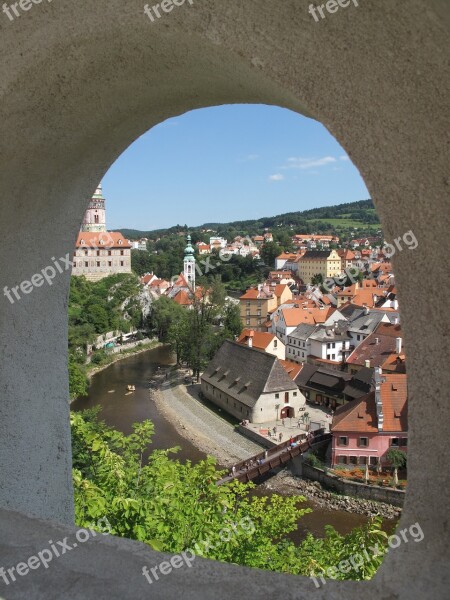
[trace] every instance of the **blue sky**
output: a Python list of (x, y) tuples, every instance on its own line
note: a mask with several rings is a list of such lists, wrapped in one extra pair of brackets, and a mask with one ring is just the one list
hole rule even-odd
[(183, 224), (194, 226), (209, 222), (223, 222), (271, 216), (287, 212), (366, 199), (370, 197), (364, 182), (342, 148), (320, 123), (284, 109), (261, 105), (229, 105), (193, 111), (161, 123), (136, 140), (111, 167), (102, 182), (107, 203), (107, 225), (109, 229), (126, 228), (149, 230)]

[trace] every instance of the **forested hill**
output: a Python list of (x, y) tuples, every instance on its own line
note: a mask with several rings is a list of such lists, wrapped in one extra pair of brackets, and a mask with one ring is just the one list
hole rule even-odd
[(379, 220), (371, 199), (325, 207), (316, 208), (304, 211), (292, 212), (270, 217), (264, 217), (257, 219), (224, 223), (206, 223), (199, 226), (177, 225), (171, 228), (147, 231), (142, 231), (131, 229), (119, 229), (127, 239), (137, 239), (144, 236), (153, 239), (158, 237), (185, 232), (189, 229), (192, 232), (199, 232), (203, 230), (212, 230), (221, 235), (233, 231), (240, 235), (253, 235), (259, 233), (266, 228), (272, 229), (277, 228), (301, 228), (304, 233), (336, 231), (350, 228), (367, 229), (379, 227)]

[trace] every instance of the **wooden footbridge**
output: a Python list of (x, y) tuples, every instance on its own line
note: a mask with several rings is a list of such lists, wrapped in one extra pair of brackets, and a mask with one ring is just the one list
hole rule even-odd
[(292, 437), (291, 439), (265, 451), (263, 451), (248, 459), (235, 464), (228, 476), (218, 481), (216, 485), (221, 485), (237, 480), (243, 483), (248, 482), (262, 475), (266, 474), (273, 469), (286, 464), (299, 455), (307, 451), (316, 447), (320, 444), (331, 440), (331, 433), (324, 433), (324, 429), (320, 429), (308, 434), (303, 433)]

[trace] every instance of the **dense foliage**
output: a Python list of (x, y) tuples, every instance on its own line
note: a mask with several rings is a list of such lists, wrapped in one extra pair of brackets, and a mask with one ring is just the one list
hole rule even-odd
[[(175, 553), (194, 548), (205, 557), (268, 570), (307, 575), (326, 573), (327, 569), (376, 543), (386, 548), (386, 534), (380, 530), (380, 520), (376, 519), (367, 526), (343, 537), (328, 526), (325, 539), (315, 539), (311, 534), (298, 547), (286, 536), (297, 529), (298, 520), (311, 509), (301, 508), (303, 497), (282, 497), (275, 494), (270, 497), (259, 497), (251, 494), (252, 484), (235, 483), (219, 486), (215, 485), (224, 472), (217, 470), (214, 459), (209, 458), (194, 465), (189, 461), (183, 464), (171, 456), (177, 449), (147, 451), (154, 431), (152, 422), (148, 421), (133, 425), (133, 434), (127, 436), (110, 428), (97, 419), (96, 409), (71, 415), (73, 447), (73, 478), (75, 493), (76, 523), (81, 527), (91, 526), (92, 521), (107, 517), (112, 534), (137, 540), (148, 544), (157, 550)], [(358, 570), (338, 574), (341, 579), (367, 579), (374, 574), (382, 559), (382, 552)], [(237, 531), (235, 526), (244, 522), (252, 526)], [(236, 531), (235, 535), (224, 537), (223, 530)]]
[[(71, 277), (68, 313), (69, 321), (68, 343), (69, 347), (69, 379), (70, 395), (72, 399), (85, 394), (87, 390), (87, 384), (85, 364), (86, 356), (86, 344), (91, 343), (98, 335), (117, 330), (127, 333), (141, 324), (142, 316), (139, 300), (140, 286), (137, 277), (131, 274), (120, 274), (107, 277), (97, 282), (90, 282), (84, 277)], [(95, 358), (102, 358), (100, 354)]]
[(193, 301), (192, 309), (187, 309), (180, 306), (167, 297), (162, 297), (153, 303), (149, 319), (149, 325), (155, 332), (161, 342), (170, 343), (176, 355), (177, 363), (184, 363), (191, 368), (196, 376), (206, 366), (225, 339), (233, 339), (241, 333), (242, 326), (239, 314), (239, 307), (226, 301), (224, 288), (219, 278), (214, 278), (209, 286), (202, 289), (198, 288), (197, 293)]

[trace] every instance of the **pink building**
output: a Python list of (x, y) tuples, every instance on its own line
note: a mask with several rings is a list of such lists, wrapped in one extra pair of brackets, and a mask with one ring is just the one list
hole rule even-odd
[(381, 368), (375, 368), (375, 391), (368, 394), (357, 400), (349, 402), (336, 410), (331, 427), (332, 439), (332, 466), (341, 465), (362, 466), (367, 463), (374, 466), (380, 461), (383, 465), (388, 463), (386, 455), (390, 448), (394, 448), (406, 451), (407, 447), (407, 387), (406, 374), (396, 374), (382, 375)]

